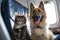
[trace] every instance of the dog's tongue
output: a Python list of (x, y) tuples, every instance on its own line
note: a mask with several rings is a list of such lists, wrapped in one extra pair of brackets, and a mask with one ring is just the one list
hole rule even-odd
[(35, 24), (38, 25), (39, 24), (39, 20), (35, 21)]

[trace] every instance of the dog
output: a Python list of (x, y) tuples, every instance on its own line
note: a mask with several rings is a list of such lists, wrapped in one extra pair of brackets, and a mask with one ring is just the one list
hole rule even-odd
[[(36, 9), (32, 3), (30, 4), (30, 27), (31, 27), (31, 38), (32, 40), (55, 40), (53, 39), (53, 33), (49, 29), (46, 28), (46, 13), (45, 12), (43, 1), (40, 2), (39, 6)], [(49, 33), (47, 33), (47, 30), (48, 30)], [(46, 29), (47, 29), (47, 30)]]
[(15, 17), (15, 21), (13, 29), (13, 33), (14, 33), (15, 40), (29, 40), (29, 35), (27, 29), (26, 20), (26, 16), (25, 15), (21, 16), (18, 15), (18, 13), (14, 14), (17, 15)]

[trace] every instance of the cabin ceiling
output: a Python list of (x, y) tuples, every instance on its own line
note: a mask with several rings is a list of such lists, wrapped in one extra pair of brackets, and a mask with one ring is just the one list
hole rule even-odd
[[(29, 5), (31, 1), (38, 1), (38, 2), (42, 0), (16, 0), (18, 2), (24, 6), (28, 8), (29, 8)], [(52, 1), (50, 0), (43, 0), (45, 2)]]

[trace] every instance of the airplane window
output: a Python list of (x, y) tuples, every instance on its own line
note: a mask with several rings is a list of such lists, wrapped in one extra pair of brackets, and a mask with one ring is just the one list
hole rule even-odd
[(46, 4), (44, 4), (47, 17), (46, 22), (47, 20), (47, 24), (51, 25), (49, 24), (55, 24), (57, 20), (57, 16), (55, 6), (53, 1), (50, 2)]

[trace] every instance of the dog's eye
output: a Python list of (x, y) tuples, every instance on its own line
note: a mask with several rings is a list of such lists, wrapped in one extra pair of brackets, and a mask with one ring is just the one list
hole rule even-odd
[(40, 15), (40, 20), (42, 17), (42, 15)]
[(43, 17), (43, 15), (40, 15), (40, 21), (42, 21)]

